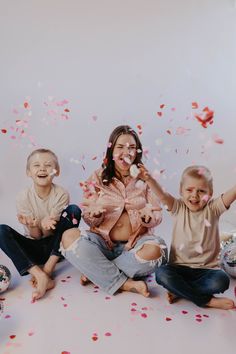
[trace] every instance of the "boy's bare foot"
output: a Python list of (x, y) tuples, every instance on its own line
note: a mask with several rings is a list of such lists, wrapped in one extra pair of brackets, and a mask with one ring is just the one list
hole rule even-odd
[(37, 282), (35, 277), (33, 275), (29, 281), (32, 287), (35, 288), (37, 287)]
[(208, 307), (223, 309), (227, 310), (235, 308), (235, 304), (234, 304), (233, 300), (232, 300), (228, 298), (222, 298), (212, 297), (212, 299), (205, 305)]
[(33, 301), (37, 300), (41, 298), (45, 295), (46, 291), (51, 289), (55, 286), (55, 282), (45, 273), (41, 272), (43, 273), (36, 277), (35, 276), (36, 282), (36, 289), (32, 294), (32, 299)]
[(80, 280), (80, 284), (84, 286), (90, 283), (90, 281), (85, 275), (81, 275)]
[(124, 291), (135, 292), (133, 293), (138, 293), (144, 296), (144, 297), (148, 297), (150, 294), (148, 290), (147, 284), (143, 281), (142, 280), (136, 281), (132, 279), (127, 279), (127, 281), (121, 286), (120, 290)]
[(166, 297), (167, 297), (167, 301), (171, 304), (172, 304), (178, 301), (179, 297), (176, 295), (170, 292), (167, 292)]

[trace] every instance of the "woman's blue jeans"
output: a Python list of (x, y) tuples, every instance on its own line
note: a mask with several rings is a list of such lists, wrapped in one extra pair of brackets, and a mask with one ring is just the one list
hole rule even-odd
[(167, 264), (160, 267), (155, 270), (156, 278), (157, 283), (163, 286), (169, 291), (179, 297), (187, 299), (199, 306), (205, 306), (210, 301), (214, 294), (222, 293), (228, 289), (230, 281), (228, 275), (222, 270), (218, 269), (214, 269), (192, 268), (185, 266), (171, 264)]
[[(101, 236), (89, 231), (83, 234), (66, 249), (65, 250), (61, 244), (61, 251), (64, 257), (92, 282), (97, 285), (106, 292), (112, 295), (123, 285), (128, 278), (138, 278), (146, 276), (151, 273), (153, 273), (156, 268), (167, 261), (167, 248), (163, 239), (157, 236), (151, 235), (143, 235), (132, 249), (128, 251), (124, 249), (125, 243), (120, 242), (116, 242), (112, 250), (108, 249), (107, 244)], [(159, 246), (161, 250), (161, 254), (160, 258), (153, 260), (142, 260), (137, 256), (137, 252), (141, 249), (144, 244), (151, 244)]]
[[(26, 275), (28, 269), (35, 265), (44, 264), (52, 254), (61, 257), (59, 250), (62, 235), (64, 231), (71, 228), (78, 227), (81, 217), (81, 209), (76, 205), (70, 205), (65, 209), (63, 210), (60, 219), (57, 224), (53, 235), (37, 240), (25, 237), (7, 225), (0, 225), (0, 247), (7, 256), (11, 259), (19, 273), (22, 275)], [(73, 224), (73, 219), (77, 219), (77, 224)]]

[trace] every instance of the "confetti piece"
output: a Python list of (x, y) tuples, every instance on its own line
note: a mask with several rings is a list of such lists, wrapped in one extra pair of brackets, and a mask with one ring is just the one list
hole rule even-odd
[(185, 310), (180, 311), (183, 313), (181, 314), (187, 314), (189, 312)]
[(161, 104), (160, 107), (160, 109), (163, 109), (165, 106), (165, 104)]
[(203, 314), (203, 317), (208, 318), (209, 318), (209, 315), (205, 314)]
[(197, 245), (195, 248), (196, 252), (200, 254), (204, 253), (203, 252), (202, 246), (201, 245)]
[(28, 333), (28, 336), (33, 336), (34, 334), (34, 332), (32, 331)]
[(92, 336), (92, 340), (95, 341), (99, 340), (98, 339), (98, 337), (96, 336)]
[(198, 318), (194, 319), (198, 322), (202, 322), (202, 319)]
[(192, 109), (197, 109), (199, 107), (197, 102), (192, 102)]
[(213, 141), (218, 144), (223, 144), (224, 142), (224, 140), (217, 135), (214, 135), (213, 137)]
[(205, 226), (207, 227), (211, 227), (211, 223), (206, 219), (204, 221)]
[(203, 316), (200, 314), (196, 314), (195, 317), (197, 318), (201, 318)]
[(63, 351), (63, 352), (60, 353), (62, 354), (71, 354), (71, 353), (67, 351)]
[(161, 112), (157, 112), (157, 115), (160, 117), (162, 117), (163, 113)]
[(110, 332), (106, 332), (105, 335), (105, 336), (109, 336), (108, 337), (112, 335)]
[(73, 225), (77, 225), (78, 224), (78, 220), (75, 218), (73, 218), (72, 221)]
[(9, 315), (4, 316), (5, 319), (8, 319), (12, 317)]
[(107, 297), (106, 295), (105, 300), (110, 300), (112, 298), (108, 296)]
[(1, 129), (1, 132), (4, 134), (8, 133), (7, 132), (7, 130), (5, 129)]
[(13, 339), (17, 336), (15, 335), (10, 335), (9, 338), (11, 339)]
[(168, 321), (172, 321), (172, 318), (166, 317), (166, 319), (164, 320)]
[(170, 135), (172, 134), (170, 130), (169, 129), (165, 131)]

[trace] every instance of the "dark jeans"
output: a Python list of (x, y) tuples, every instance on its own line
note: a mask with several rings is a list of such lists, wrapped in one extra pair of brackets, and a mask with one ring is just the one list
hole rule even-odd
[[(22, 235), (7, 225), (0, 225), (0, 247), (7, 256), (11, 259), (19, 273), (23, 275), (27, 274), (27, 270), (33, 266), (36, 265), (44, 264), (52, 254), (61, 257), (59, 250), (61, 238), (64, 231), (71, 228), (78, 227), (81, 217), (81, 211), (79, 207), (75, 205), (70, 205), (65, 209), (63, 210), (60, 219), (57, 224), (53, 235), (37, 240), (28, 238)], [(73, 219), (77, 220), (76, 224), (73, 223)]]
[(204, 306), (210, 301), (214, 294), (221, 293), (228, 289), (230, 280), (227, 274), (223, 271), (219, 269), (214, 269), (192, 268), (185, 266), (168, 264), (160, 267), (156, 269), (156, 279), (157, 283), (161, 285), (171, 292), (179, 297), (187, 299), (199, 306)]

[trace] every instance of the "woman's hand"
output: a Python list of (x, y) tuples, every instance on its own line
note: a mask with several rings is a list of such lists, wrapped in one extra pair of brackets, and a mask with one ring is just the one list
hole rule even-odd
[(100, 218), (105, 211), (106, 213), (106, 209), (103, 208), (102, 205), (99, 204), (99, 202), (96, 202), (96, 203), (92, 200), (84, 198), (82, 204), (82, 205), (86, 207), (86, 213), (88, 213), (90, 217)]
[(159, 207), (154, 207), (150, 204), (145, 204), (147, 205), (143, 208), (139, 210), (139, 214), (141, 218), (143, 223), (147, 224), (150, 223), (150, 222), (153, 217), (153, 211), (159, 211), (163, 210)]

